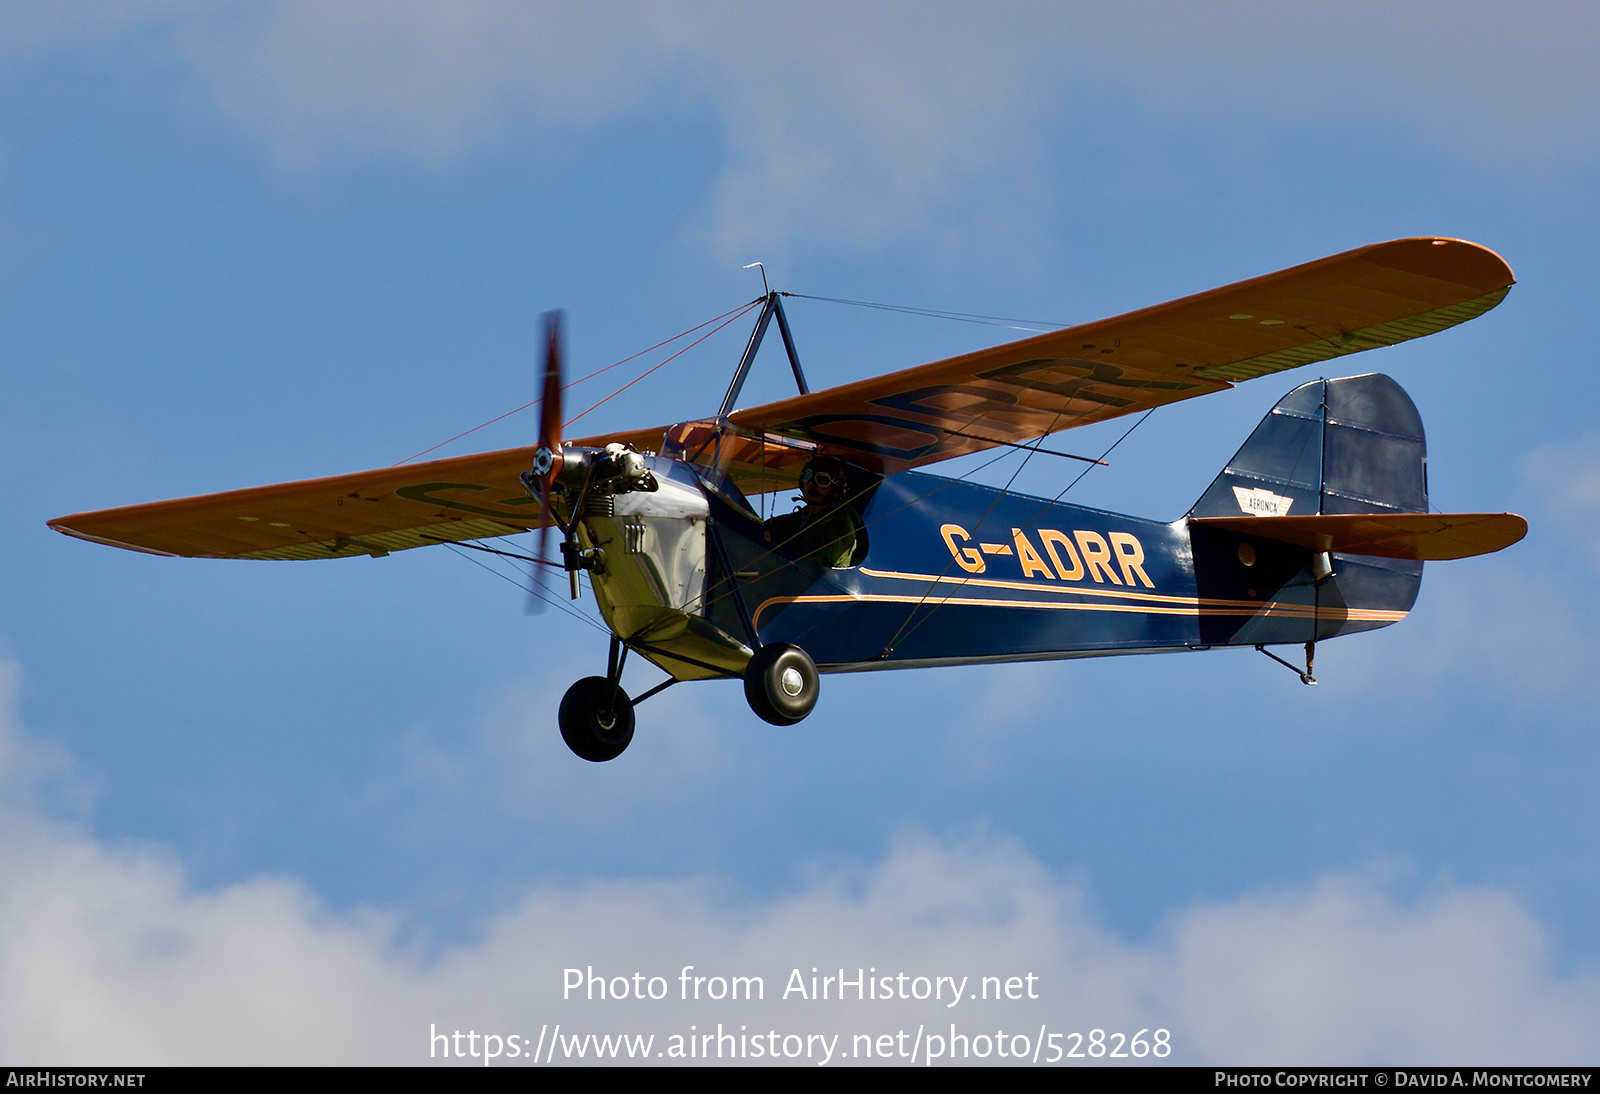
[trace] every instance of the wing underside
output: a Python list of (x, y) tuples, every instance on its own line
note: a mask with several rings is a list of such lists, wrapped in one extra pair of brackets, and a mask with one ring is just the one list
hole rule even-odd
[[(672, 431), (691, 458), (717, 463), (745, 492), (788, 488), (813, 450), (824, 450), (885, 474), (1144, 410), (1229, 387), (1235, 382), (1429, 334), (1472, 318), (1499, 303), (1515, 279), (1495, 253), (1465, 241), (1424, 238), (1378, 244), (1132, 313), (733, 413), (728, 423), (685, 423)], [(514, 534), (539, 525), (539, 506), (517, 479), (534, 458), (530, 447), (61, 517), (48, 523), (60, 532), (89, 540), (162, 555), (262, 559), (308, 559), (382, 554), (426, 545)], [(596, 447), (616, 440), (646, 451), (661, 448), (666, 430), (656, 428), (574, 441)]]
[[(297, 560), (385, 554), (409, 548), (516, 534), (539, 526), (541, 510), (517, 477), (530, 467), (535, 449), (524, 447), (319, 479), (267, 486), (67, 516), (48, 522), (58, 531), (84, 539), (150, 553), (191, 557)], [(586, 438), (573, 443), (598, 447), (613, 441), (654, 449), (660, 442), (661, 430)]]
[(770, 433), (808, 442), (882, 472), (889, 473), (1129, 414), (1226, 388), (1237, 382), (1430, 334), (1471, 319), (1497, 305), (1515, 281), (1508, 266), (1495, 253), (1470, 242), (1429, 237), (1377, 244), (1146, 309), (735, 413), (731, 423), (749, 433)]

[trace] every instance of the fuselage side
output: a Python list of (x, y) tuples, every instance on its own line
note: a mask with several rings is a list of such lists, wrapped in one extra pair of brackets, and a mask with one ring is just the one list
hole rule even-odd
[(592, 578), (603, 615), (621, 639), (680, 679), (739, 674), (756, 646), (792, 642), (828, 672), (1189, 650), (1224, 645), (1300, 643), (1388, 625), (1409, 612), (1420, 583), (1421, 563), (1334, 555), (1332, 576), (1315, 581), (1310, 549), (1179, 522), (1163, 523), (913, 472), (886, 477), (856, 502), (864, 545), (855, 565), (834, 569), (786, 549), (740, 495), (703, 468), (655, 457), (658, 492), (623, 494), (582, 521), (584, 544), (601, 549), (605, 562)]
[[(725, 517), (716, 524), (734, 570), (761, 576), (735, 578), (762, 643), (789, 642), (803, 647), (827, 671), (1089, 656), (1305, 641), (1387, 625), (1405, 616), (1415, 598), (1421, 564), (1335, 556), (1334, 576), (1319, 583), (1312, 578), (1312, 552), (1292, 545), (1193, 528), (1185, 521), (1163, 523), (916, 473), (885, 478), (860, 510), (870, 543), (860, 566), (829, 570), (804, 562), (786, 562), (753, 540), (742, 523)], [(805, 568), (804, 583), (791, 570)]]

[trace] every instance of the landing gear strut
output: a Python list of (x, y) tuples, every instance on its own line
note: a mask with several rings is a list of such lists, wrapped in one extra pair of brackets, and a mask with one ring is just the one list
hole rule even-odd
[(619, 684), (627, 650), (617, 640), (612, 639), (607, 677), (590, 677), (579, 680), (567, 691), (560, 705), (558, 719), (561, 734), (568, 747), (580, 758), (593, 762), (609, 761), (621, 754), (632, 740), (635, 726), (634, 704)]
[[(578, 758), (601, 763), (615, 758), (627, 748), (635, 731), (635, 706), (677, 682), (672, 677), (632, 701), (619, 683), (629, 647), (613, 637), (607, 675), (580, 679), (567, 691), (559, 707), (558, 720), (563, 739)], [(820, 690), (819, 674), (812, 658), (796, 645), (776, 644), (760, 647), (749, 662), (744, 675), (745, 695), (753, 711), (770, 724), (785, 726), (799, 723), (814, 709)]]

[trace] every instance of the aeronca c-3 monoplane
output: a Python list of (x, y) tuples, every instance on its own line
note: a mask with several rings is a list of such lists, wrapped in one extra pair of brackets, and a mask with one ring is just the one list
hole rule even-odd
[[(64, 517), (49, 524), (73, 537), (164, 556), (298, 560), (367, 555), (537, 531), (537, 563), (565, 572), (572, 598), (585, 571), (611, 638), (608, 673), (577, 681), (559, 705), (561, 735), (579, 757), (598, 762), (619, 756), (634, 735), (634, 705), (679, 680), (739, 678), (758, 716), (780, 726), (805, 719), (819, 696), (819, 673), (1249, 646), (1303, 645), (1304, 669), (1276, 656), (1310, 684), (1317, 641), (1398, 622), (1415, 603), (1424, 561), (1466, 557), (1506, 548), (1527, 532), (1516, 515), (1430, 513), (1423, 426), (1413, 402), (1393, 379), (1374, 373), (1302, 383), (1279, 401), (1185, 517), (1166, 524), (923, 474), (922, 466), (1002, 445), (1032, 447), (1049, 434), (1229, 388), (1239, 382), (1434, 333), (1478, 316), (1502, 301), (1515, 279), (1496, 253), (1462, 240), (1423, 237), (1377, 244), (1154, 307), (811, 393), (777, 291), (759, 297), (760, 316), (716, 415), (701, 420), (567, 441), (562, 437), (560, 316), (548, 316), (538, 445)], [(753, 408), (737, 409), (741, 387), (775, 317), (800, 394)], [(669, 679), (632, 701), (620, 685), (630, 652), (665, 670)], [(800, 486), (804, 509), (764, 521), (747, 497)], [(544, 557), (548, 528), (559, 531), (559, 558)]]

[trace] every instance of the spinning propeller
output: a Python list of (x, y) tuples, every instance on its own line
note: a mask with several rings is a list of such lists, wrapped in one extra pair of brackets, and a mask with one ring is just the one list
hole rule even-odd
[[(568, 571), (570, 598), (580, 598), (579, 571), (603, 572), (604, 552), (598, 547), (584, 549), (578, 535), (578, 523), (588, 501), (636, 490), (656, 491), (658, 486), (642, 454), (616, 441), (602, 448), (562, 448), (563, 333), (561, 311), (551, 311), (544, 314), (546, 336), (540, 414), (539, 438), (530, 470), (521, 474), (521, 481), (541, 505), (537, 550), (528, 605), (530, 614), (543, 610), (546, 569), (558, 565)], [(552, 524), (563, 533), (560, 564), (547, 558), (548, 532)], [(563, 487), (568, 516), (564, 521), (552, 506), (558, 483)]]
[(529, 487), (537, 493), (541, 511), (537, 549), (537, 561), (531, 565), (532, 584), (526, 609), (529, 614), (541, 613), (545, 605), (546, 571), (552, 564), (547, 552), (549, 527), (558, 523), (551, 506), (554, 481), (562, 463), (562, 452), (563, 312), (557, 310), (544, 313), (545, 339), (538, 442), (531, 470)]

